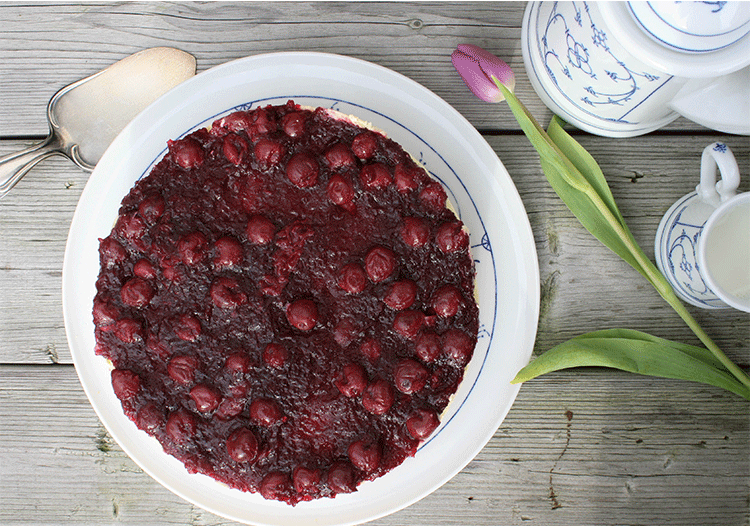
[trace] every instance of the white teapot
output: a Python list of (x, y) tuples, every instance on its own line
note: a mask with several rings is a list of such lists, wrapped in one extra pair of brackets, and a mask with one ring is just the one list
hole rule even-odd
[(522, 52), (526, 69), (534, 89), (549, 108), (568, 122), (588, 132), (609, 137), (627, 137), (645, 134), (664, 126), (681, 116), (714, 130), (750, 136), (750, 2), (734, 1), (694, 2), (690, 1), (634, 2), (530, 2), (526, 8), (522, 32)]

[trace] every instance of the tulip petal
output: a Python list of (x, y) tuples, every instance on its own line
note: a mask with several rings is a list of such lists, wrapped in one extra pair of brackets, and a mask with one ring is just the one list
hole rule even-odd
[(510, 67), (503, 61), (480, 47), (469, 44), (460, 44), (451, 56), (452, 63), (472, 92), (483, 101), (493, 103), (503, 101), (504, 97), (495, 83), (497, 81), (501, 83), (512, 92), (515, 86), (515, 76)]
[(483, 101), (493, 103), (502, 101), (504, 98), (496, 85), (487, 77), (477, 61), (468, 55), (457, 50), (452, 53), (451, 58), (453, 64), (470, 90), (479, 98)]
[(511, 91), (514, 91), (515, 83), (515, 77), (513, 72), (509, 65), (496, 56), (477, 46), (469, 44), (459, 44), (457, 49), (475, 59), (479, 62), (480, 66), (487, 76), (491, 78), (494, 77), (507, 88)]

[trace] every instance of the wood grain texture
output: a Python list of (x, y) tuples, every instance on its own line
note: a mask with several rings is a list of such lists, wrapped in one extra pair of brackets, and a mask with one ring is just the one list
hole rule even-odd
[[(394, 515), (372, 522), (376, 525), (559, 524), (598, 526), (605, 524), (692, 524), (730, 526), (746, 524), (750, 459), (746, 454), (750, 428), (745, 403), (733, 395), (702, 386), (588, 369), (576, 374), (556, 374), (523, 387), (508, 417), (482, 452), (454, 479), (426, 499)], [(141, 471), (120, 449), (99, 422), (82, 391), (72, 366), (5, 366), (0, 381), (0, 477), (5, 491), (0, 492), (0, 524), (231, 524), (174, 496)]]
[[(375, 62), (416, 80), (449, 102), (479, 129), (519, 129), (509, 112), (498, 117), (478, 100), (467, 96), (466, 89), (448, 59), (458, 43), (475, 43), (502, 57), (517, 72), (524, 71), (520, 45), (520, 23), (525, 6), (523, 2), (423, 2), (413, 3), (389, 2), (205, 2), (116, 2), (72, 4), (44, 3), (0, 3), (0, 128), (0, 138), (46, 134), (45, 107), (53, 93), (68, 84), (89, 75), (138, 50), (155, 46), (174, 46), (197, 56), (199, 71), (238, 58), (261, 53), (285, 51), (313, 51), (342, 54)], [(516, 91), (540, 121), (548, 121), (551, 114), (536, 96), (526, 76), (519, 74)], [(697, 126), (681, 118), (667, 129), (693, 129)]]
[[(691, 331), (640, 275), (587, 233), (549, 186), (541, 170), (536, 153), (523, 136), (508, 134), (487, 137), (516, 185), (531, 222), (540, 264), (540, 276), (544, 297), (536, 348), (537, 353), (583, 332), (612, 327), (627, 326), (667, 338), (698, 344)], [(0, 204), (0, 330), (5, 335), (0, 341), (0, 363), (72, 363), (65, 339), (60, 298), (61, 269), (69, 224), (88, 175), (63, 157), (56, 157), (39, 164)], [(680, 153), (671, 151), (674, 138), (668, 135), (615, 140), (580, 134), (581, 143), (596, 157), (609, 181), (616, 200), (638, 243), (653, 259), (653, 240), (659, 222), (671, 203), (694, 188), (703, 147), (722, 136), (680, 136)], [(714, 312), (690, 307), (691, 312), (730, 357), (746, 367), (750, 362), (750, 316), (733, 310)], [(750, 173), (750, 142), (745, 138), (725, 138), (736, 153), (741, 173)], [(2, 141), (0, 153), (13, 151), (29, 143), (22, 141)], [(747, 178), (741, 188), (750, 189)], [(592, 296), (591, 291), (603, 291)]]
[[(531, 223), (539, 259), (542, 300), (535, 355), (580, 333), (611, 327), (627, 327), (697, 345), (692, 332), (640, 275), (588, 234), (552, 191), (539, 167), (539, 160), (505, 105), (489, 106), (472, 97), (453, 69), (448, 56), (459, 42), (476, 43), (506, 59), (517, 73), (517, 92), (540, 122), (547, 123), (551, 115), (535, 94), (524, 71), (519, 43), (524, 2), (460, 2), (318, 2), (92, 2), (84, 3), (0, 3), (0, 156), (19, 150), (46, 135), (45, 108), (50, 96), (58, 89), (142, 48), (166, 44), (195, 54), (200, 71), (236, 58), (260, 53), (303, 50), (339, 53), (375, 62), (414, 79), (444, 98), (484, 134), (516, 185)], [(507, 418), (484, 449), (461, 473), (433, 494), (402, 511), (373, 522), (375, 526), (619, 525), (750, 526), (750, 405), (728, 392), (699, 384), (643, 377), (602, 369), (587, 369), (551, 374), (525, 384)], [(59, 156), (40, 163), (0, 204), (0, 525), (86, 524), (222, 525), (235, 524), (194, 506), (160, 486), (129, 459), (102, 426), (81, 389), (65, 338), (60, 293), (62, 261), (70, 222), (88, 175)], [(665, 129), (641, 138), (609, 139), (573, 132), (601, 165), (620, 208), (641, 247), (653, 258), (653, 238), (661, 217), (675, 200), (695, 188), (703, 146), (723, 139), (734, 150), (743, 176), (742, 190), (750, 190), (750, 138), (716, 134), (681, 118)], [(730, 358), (750, 369), (750, 316), (736, 311), (710, 311), (688, 308)]]

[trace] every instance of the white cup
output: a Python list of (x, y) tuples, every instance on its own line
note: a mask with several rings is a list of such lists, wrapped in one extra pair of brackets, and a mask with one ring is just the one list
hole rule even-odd
[[(750, 192), (737, 194), (740, 179), (737, 162), (730, 148), (722, 143), (713, 143), (704, 149), (701, 162), (701, 178), (696, 190), (677, 201), (665, 214), (658, 228), (655, 243), (656, 264), (682, 300), (699, 307), (710, 309), (733, 308), (750, 313)], [(717, 182), (717, 168), (722, 179)]]
[(745, 192), (730, 199), (718, 207), (705, 223), (698, 245), (698, 262), (700, 271), (709, 288), (726, 304), (738, 310), (750, 312), (750, 192)]

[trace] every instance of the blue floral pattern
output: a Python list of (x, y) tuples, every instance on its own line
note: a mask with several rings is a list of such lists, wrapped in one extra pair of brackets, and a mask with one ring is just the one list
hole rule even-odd
[(524, 36), (529, 35), (523, 48), (525, 61), (534, 87), (551, 109), (573, 124), (593, 132), (617, 136), (623, 132), (628, 136), (647, 132), (671, 122), (678, 115), (660, 101), (670, 100), (680, 87), (680, 79), (673, 81), (675, 77), (653, 69), (637, 60), (615, 39), (609, 34), (596, 5), (585, 2), (532, 2), (527, 13)]
[[(609, 45), (607, 35), (592, 18), (588, 3), (571, 2), (564, 3), (565, 10), (557, 1), (546, 22), (544, 32), (540, 39), (542, 56), (547, 73), (564, 96), (581, 108), (586, 108), (590, 115), (607, 120), (633, 124), (628, 117), (632, 108), (636, 107), (672, 77), (667, 75), (631, 68), (621, 60)], [(558, 79), (560, 73), (572, 82), (562, 86)], [(582, 92), (576, 97), (571, 87), (576, 82)], [(567, 49), (562, 49), (560, 33), (564, 33)], [(602, 107), (623, 109), (613, 112), (602, 112)], [(569, 5), (572, 9), (572, 18), (568, 15)], [(591, 64), (601, 64), (598, 68)]]
[(721, 11), (726, 4), (728, 2), (724, 1), (704, 1), (703, 4), (708, 5), (713, 7), (713, 8), (710, 13), (717, 13)]
[(727, 308), (726, 304), (715, 295), (702, 278), (697, 259), (697, 249), (705, 222), (697, 224), (683, 218), (685, 211), (697, 197), (696, 192), (692, 192), (679, 201), (665, 216), (656, 241), (656, 254), (657, 264), (659, 268), (672, 285), (676, 292), (684, 301), (703, 308)]

